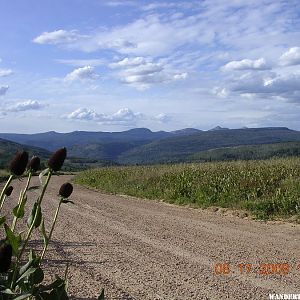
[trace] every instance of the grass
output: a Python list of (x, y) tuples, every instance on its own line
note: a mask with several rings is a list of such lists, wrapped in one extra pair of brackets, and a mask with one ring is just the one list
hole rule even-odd
[(111, 193), (120, 193), (150, 199), (162, 199), (166, 202), (205, 208), (215, 206), (237, 209), (245, 209), (252, 212), (260, 219), (266, 219), (280, 217), (300, 216), (300, 158), (287, 158), (283, 159), (277, 159), (253, 161), (218, 162), (195, 164), (183, 164), (148, 166), (114, 167), (107, 167), (84, 171), (75, 176), (75, 182), (82, 185), (95, 188)]

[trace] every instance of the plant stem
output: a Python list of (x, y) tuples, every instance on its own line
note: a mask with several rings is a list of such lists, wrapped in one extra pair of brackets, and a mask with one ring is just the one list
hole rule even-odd
[(52, 175), (52, 171), (50, 169), (49, 172), (41, 194), (37, 202), (38, 204), (36, 210), (35, 215), (33, 219), (32, 223), (27, 233), (24, 243), (18, 256), (18, 261), (19, 261), (26, 247), (30, 237), (35, 225), (36, 220), (38, 216), (38, 211), (41, 205), (42, 200), (43, 198), (49, 182)]
[(41, 261), (42, 260), (44, 256), (46, 251), (49, 244), (49, 242), (52, 236), (53, 230), (54, 230), (58, 215), (63, 198), (61, 198), (58, 206), (56, 210), (52, 224), (51, 229), (49, 233), (49, 235), (46, 241), (45, 242), (45, 243), (41, 257)]
[(0, 212), (1, 212), (4, 202), (5, 198), (4, 195), (5, 197), (5, 192), (7, 188), (11, 182), (13, 178), (13, 175), (11, 174), (8, 179), (3, 189), (2, 190), (0, 197)]
[(37, 206), (34, 218), (33, 219), (32, 223), (27, 233), (25, 240), (19, 253), (17, 257), (17, 258), (11, 283), (11, 289), (13, 288), (15, 283), (17, 272), (18, 266), (19, 266), (22, 255), (27, 245), (33, 230), (34, 229), (36, 220), (38, 216), (38, 212), (46, 190), (53, 172), (51, 169), (50, 169), (45, 183), (42, 190), (41, 194), (38, 199), (37, 202)]
[[(21, 203), (22, 203), (28, 189), (32, 176), (32, 172), (29, 172), (29, 173), (26, 185), (19, 199), (18, 206), (17, 215), (18, 215)], [(18, 219), (15, 215), (12, 225), (11, 229), (13, 233)]]
[(1, 211), (4, 203), (7, 197), (4, 193), (4, 195), (0, 206), (0, 211)]

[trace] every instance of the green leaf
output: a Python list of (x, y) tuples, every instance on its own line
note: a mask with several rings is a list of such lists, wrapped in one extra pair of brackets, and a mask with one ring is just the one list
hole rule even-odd
[(30, 267), (30, 268), (25, 271), (27, 272), (25, 272), (20, 276), (16, 282), (17, 283), (19, 283), (24, 279), (28, 277), (35, 272), (37, 268)]
[(13, 209), (13, 213), (16, 218), (23, 218), (25, 213), (25, 207), (27, 200), (27, 196), (25, 195), (22, 199), (19, 205), (17, 206)]
[(44, 244), (47, 245), (49, 241), (49, 238), (46, 232), (44, 221), (44, 219), (43, 219), (41, 227), (42, 237), (43, 235)]
[(40, 290), (44, 292), (45, 291), (49, 291), (60, 287), (65, 285), (65, 284), (64, 280), (58, 277), (57, 278), (55, 281), (48, 285), (41, 285), (39, 286)]
[(105, 300), (104, 289), (102, 289), (101, 293), (98, 298), (98, 300)]
[(12, 247), (14, 255), (17, 256), (18, 254), (21, 241), (21, 240), (20, 236), (15, 235), (11, 230), (9, 226), (5, 223), (4, 225), (6, 233), (6, 235), (10, 244)]
[(0, 217), (0, 226), (1, 226), (5, 223), (6, 219), (6, 217), (4, 216), (2, 217)]
[(37, 216), (35, 220), (34, 227), (36, 228), (40, 226), (42, 219), (42, 215), (41, 208), (36, 201), (33, 206), (31, 214), (27, 221), (28, 228), (29, 226), (30, 228), (32, 224), (35, 217), (36, 212), (37, 210)]
[(33, 250), (31, 250), (29, 256), (29, 261), (24, 265), (20, 268), (19, 272), (19, 276), (23, 275), (30, 267), (35, 267), (36, 269), (39, 265), (39, 262), (40, 258), (36, 256)]
[(19, 276), (21, 276), (32, 266), (33, 262), (33, 260), (29, 260), (25, 265), (20, 268), (19, 272)]
[(30, 275), (30, 281), (34, 284), (38, 284), (42, 282), (44, 278), (44, 274), (43, 270), (39, 267)]
[(43, 176), (47, 174), (49, 172), (49, 168), (48, 168), (44, 170), (39, 174), (39, 179), (41, 184), (43, 184)]
[(2, 290), (1, 289), (1, 294), (15, 295), (15, 294), (12, 290), (7, 288), (8, 289)]
[(38, 300), (52, 300), (51, 296), (50, 294), (46, 292), (41, 292), (43, 293), (38, 293), (40, 294), (36, 295), (35, 299)]
[(13, 300), (21, 300), (26, 299), (31, 296), (33, 295), (30, 293), (25, 293), (27, 294), (23, 294), (19, 296), (18, 295), (15, 299), (14, 297)]

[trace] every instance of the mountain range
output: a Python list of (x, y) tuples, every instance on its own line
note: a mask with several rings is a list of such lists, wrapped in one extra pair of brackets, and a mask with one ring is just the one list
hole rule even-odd
[[(258, 145), (300, 141), (300, 132), (283, 127), (229, 129), (218, 126), (208, 131), (202, 131), (198, 129), (190, 128), (168, 132), (164, 131), (153, 132), (146, 128), (137, 128), (121, 132), (99, 132), (77, 131), (66, 133), (60, 133), (52, 131), (43, 133), (31, 134), (0, 133), (0, 151), (3, 143), (8, 141), (19, 144), (12, 144), (11, 150), (17, 147), (38, 147), (31, 150), (35, 151), (44, 151), (42, 155), (61, 147), (67, 147), (69, 157), (73, 157), (87, 159), (94, 161), (109, 161), (113, 163), (126, 164), (147, 164), (173, 162), (189, 161), (191, 157), (203, 157), (199, 153), (213, 149), (226, 148), (250, 145), (254, 146)], [(288, 149), (286, 144), (284, 149)]]

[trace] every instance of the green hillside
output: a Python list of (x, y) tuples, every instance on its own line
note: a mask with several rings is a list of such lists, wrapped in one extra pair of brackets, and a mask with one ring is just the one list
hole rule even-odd
[[(0, 139), (0, 170), (4, 170), (8, 168), (10, 162), (16, 153), (16, 152), (20, 150), (24, 150), (28, 152), (30, 157), (36, 155), (40, 157), (42, 164), (42, 168), (46, 168), (47, 162), (52, 153), (53, 152), (38, 147), (30, 146), (25, 145), (5, 140)], [(117, 163), (108, 160), (102, 159), (92, 159), (87, 156), (83, 156), (82, 158), (75, 157), (71, 155), (68, 148), (68, 156), (62, 170), (65, 171), (77, 171), (86, 169), (90, 168), (107, 166), (118, 165)], [(6, 176), (6, 172), (3, 176), (0, 173), (0, 182), (1, 178)]]
[(273, 144), (253, 145), (241, 146), (226, 148), (220, 148), (203, 151), (194, 154), (189, 156), (186, 160), (193, 162), (221, 161), (234, 160), (250, 160), (257, 159), (255, 160), (267, 159), (273, 157), (283, 157), (300, 156), (300, 142), (289, 142), (285, 143), (277, 143)]
[(187, 136), (179, 136), (160, 140), (135, 148), (124, 153), (119, 156), (118, 160), (120, 163), (131, 164), (144, 164), (163, 163), (188, 161), (190, 156), (198, 152), (213, 149), (227, 147), (234, 147), (244, 145), (255, 145), (279, 143), (283, 142), (300, 141), (300, 132), (284, 128), (254, 128), (252, 129), (243, 129), (221, 130), (201, 132), (199, 133)]
[(34, 155), (36, 155), (40, 157), (42, 161), (48, 158), (51, 153), (48, 151), (44, 149), (37, 147), (28, 146), (13, 142), (1, 139), (0, 140), (0, 169), (5, 169), (8, 167), (9, 163), (16, 153), (16, 152), (20, 150), (24, 150), (28, 152), (30, 157)]
[(140, 141), (120, 141), (116, 142), (96, 143), (76, 145), (69, 148), (68, 149), (70, 155), (76, 157), (81, 157), (93, 159), (102, 160), (117, 161), (118, 158), (122, 153), (145, 144), (149, 143), (149, 141), (142, 140)]

